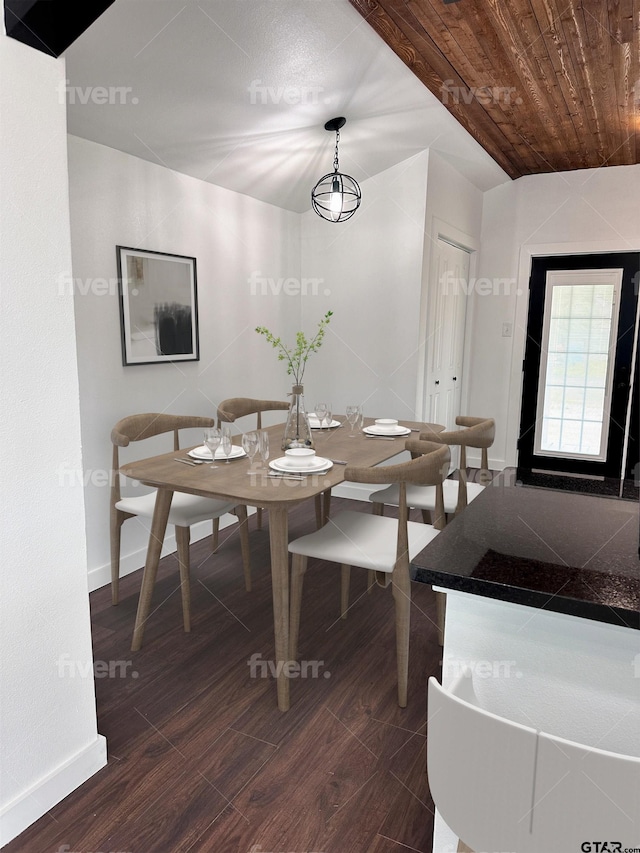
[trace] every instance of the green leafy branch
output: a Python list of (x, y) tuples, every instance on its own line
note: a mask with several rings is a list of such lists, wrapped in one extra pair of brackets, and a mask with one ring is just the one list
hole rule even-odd
[(312, 352), (317, 352), (321, 345), (325, 335), (326, 328), (333, 314), (332, 310), (327, 312), (318, 324), (318, 329), (314, 337), (310, 341), (301, 330), (296, 335), (295, 349), (285, 345), (280, 337), (277, 337), (265, 327), (256, 327), (255, 331), (264, 336), (274, 349), (278, 350), (278, 361), (287, 361), (287, 373), (294, 377), (296, 384), (302, 384), (306, 363)]

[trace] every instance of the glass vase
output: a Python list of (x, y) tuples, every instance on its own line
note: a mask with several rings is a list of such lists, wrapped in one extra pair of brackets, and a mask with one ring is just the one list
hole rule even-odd
[(287, 418), (282, 444), (282, 450), (299, 447), (315, 448), (306, 410), (304, 398), (304, 385), (292, 385), (291, 403)]

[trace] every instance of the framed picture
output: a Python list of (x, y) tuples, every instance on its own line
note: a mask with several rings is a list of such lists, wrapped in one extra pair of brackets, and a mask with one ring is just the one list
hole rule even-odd
[(196, 258), (117, 246), (117, 254), (123, 365), (128, 365), (199, 360), (196, 264)]

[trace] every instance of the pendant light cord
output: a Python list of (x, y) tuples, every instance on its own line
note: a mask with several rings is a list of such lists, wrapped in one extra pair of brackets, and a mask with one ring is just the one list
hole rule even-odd
[(338, 150), (338, 146), (340, 138), (340, 133), (339, 128), (336, 132), (336, 137), (335, 152), (333, 166), (334, 164), (334, 170), (336, 173), (339, 171)]

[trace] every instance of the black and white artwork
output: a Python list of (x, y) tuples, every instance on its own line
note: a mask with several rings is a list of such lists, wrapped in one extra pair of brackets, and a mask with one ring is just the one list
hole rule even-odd
[(117, 246), (123, 365), (199, 360), (196, 266), (196, 258)]

